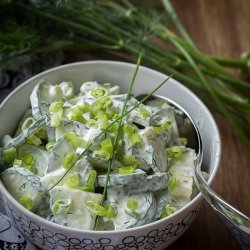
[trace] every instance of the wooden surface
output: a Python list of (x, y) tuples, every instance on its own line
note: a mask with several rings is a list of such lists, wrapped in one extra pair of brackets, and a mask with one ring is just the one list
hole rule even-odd
[[(196, 44), (203, 52), (210, 53), (218, 56), (237, 57), (244, 51), (250, 51), (250, 0), (174, 0), (172, 2), (178, 15)], [(219, 128), (221, 134), (222, 144), (222, 156), (219, 170), (213, 185), (214, 190), (233, 206), (250, 216), (250, 153), (240, 141), (227, 121), (217, 114), (213, 113)], [(206, 203), (202, 207), (199, 215), (190, 228), (180, 239), (169, 248), (169, 250), (186, 249), (190, 249), (194, 250), (199, 249), (206, 250), (225, 249), (230, 250), (239, 249), (231, 236), (222, 223), (216, 216), (211, 208)]]
[[(220, 56), (233, 57), (237, 58), (244, 51), (250, 51), (250, 0), (171, 0), (181, 20), (196, 44), (203, 52)], [(219, 170), (213, 185), (214, 190), (233, 206), (250, 216), (250, 151), (241, 143), (231, 127), (225, 119), (216, 113), (213, 113), (219, 128), (221, 134), (222, 144), (222, 156)], [(168, 248), (170, 250), (184, 249), (201, 250), (216, 250), (223, 249), (232, 250), (239, 249), (232, 237), (223, 224), (217, 217), (212, 209), (204, 202), (199, 215), (190, 228), (178, 241)], [(70, 54), (67, 59), (69, 61), (86, 59), (83, 55), (78, 54), (74, 55)], [(160, 6), (160, 2), (147, 0), (148, 3), (155, 5)], [(95, 56), (89, 56), (87, 59), (99, 59)]]

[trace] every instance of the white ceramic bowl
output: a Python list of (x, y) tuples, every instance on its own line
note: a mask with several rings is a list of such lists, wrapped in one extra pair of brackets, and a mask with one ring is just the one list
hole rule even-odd
[[(175, 213), (164, 219), (140, 227), (118, 231), (94, 231), (73, 229), (58, 225), (48, 221), (30, 212), (23, 207), (13, 198), (0, 181), (0, 188), (8, 215), (12, 218), (16, 225), (27, 238), (42, 249), (83, 249), (87, 250), (98, 249), (108, 250), (123, 249), (164, 249), (176, 240), (187, 230), (191, 223), (198, 213), (202, 198), (199, 193), (191, 202)], [(29, 98), (32, 89), (40, 79), (47, 78), (52, 82), (56, 83), (69, 80), (79, 87), (82, 82), (87, 81), (110, 82), (110, 83), (120, 85), (121, 91), (125, 93), (131, 80), (135, 69), (135, 65), (127, 63), (110, 61), (88, 61), (65, 65), (46, 71), (26, 81), (11, 93), (0, 106), (0, 141), (5, 134), (12, 134), (15, 130), (19, 120), (30, 105)], [(217, 126), (211, 114), (198, 97), (184, 86), (172, 79), (159, 90), (157, 94), (168, 97), (180, 105), (188, 112), (195, 122), (200, 132), (203, 144), (204, 154), (203, 164), (210, 174), (209, 183), (210, 185), (216, 174), (220, 158), (220, 138)], [(157, 85), (165, 79), (166, 75), (144, 67), (140, 67), (135, 83), (133, 91), (135, 95), (147, 93), (154, 89)]]

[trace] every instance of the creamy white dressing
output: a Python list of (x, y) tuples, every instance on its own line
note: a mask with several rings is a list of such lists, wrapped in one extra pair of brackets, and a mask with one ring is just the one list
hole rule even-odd
[[(55, 86), (46, 81), (42, 80), (35, 87), (30, 97), (32, 114), (27, 112), (19, 125), (18, 133), (26, 139), (27, 132), (19, 130), (26, 118), (32, 117), (36, 119), (45, 114), (51, 118), (54, 112), (59, 112), (59, 123), (53, 127), (49, 121), (46, 125), (47, 136), (41, 140), (41, 146), (27, 144), (26, 140), (22, 140), (22, 144), (13, 145), (20, 153), (16, 156), (21, 158), (21, 152), (28, 155), (25, 164), (17, 158), (15, 162), (21, 162), (19, 166), (10, 166), (0, 175), (3, 182), (12, 195), (18, 200), (23, 197), (29, 197), (34, 204), (31, 210), (49, 220), (65, 226), (82, 229), (94, 230), (97, 213), (101, 218), (101, 228), (108, 228), (117, 230), (140, 226), (161, 218), (166, 206), (171, 206), (178, 209), (190, 201), (193, 187), (193, 169), (196, 156), (194, 150), (186, 149), (176, 158), (168, 155), (167, 149), (172, 146), (177, 146), (177, 155), (179, 152), (180, 140), (177, 126), (174, 115), (174, 109), (164, 104), (157, 107), (146, 106), (141, 104), (125, 117), (122, 124), (118, 146), (114, 151), (114, 156), (109, 177), (106, 176), (110, 163), (111, 152), (109, 142), (112, 148), (117, 130), (118, 122), (109, 130), (103, 132), (105, 128), (101, 127), (101, 123), (109, 125), (116, 119), (122, 111), (126, 94), (119, 94), (119, 87), (107, 83), (101, 84), (93, 81), (82, 83), (79, 94), (75, 95), (73, 84), (69, 82), (63, 82)], [(131, 97), (128, 101), (126, 110), (130, 109), (139, 103), (135, 98)], [(54, 102), (63, 103), (62, 109), (49, 111)], [(172, 126), (167, 128), (163, 127), (165, 118), (172, 120)], [(130, 210), (128, 202), (132, 199), (135, 205), (135, 210)], [(107, 200), (103, 199), (103, 190), (107, 184)], [(49, 191), (42, 204), (41, 192)], [(81, 155), (83, 155), (72, 165), (73, 160)], [(33, 168), (34, 172), (28, 171), (28, 167)], [(90, 109), (81, 111), (84, 107)], [(125, 126), (130, 128), (125, 132)], [(111, 210), (107, 210), (111, 205)], [(71, 112), (71, 116), (67, 115)]]

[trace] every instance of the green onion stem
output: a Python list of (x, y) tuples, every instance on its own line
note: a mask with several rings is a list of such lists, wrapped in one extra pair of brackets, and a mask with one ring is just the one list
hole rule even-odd
[[(106, 180), (103, 192), (103, 196), (102, 205), (106, 199), (107, 193), (108, 184), (113, 161), (114, 157), (114, 153), (117, 147), (119, 135), (120, 135), (120, 131), (123, 119), (121, 118), (118, 123), (118, 127), (116, 132), (113, 149), (111, 156), (111, 157), (109, 160), (109, 165), (108, 170), (106, 176)], [(125, 101), (124, 101), (121, 113), (121, 117), (123, 116), (126, 111), (127, 103), (131, 95), (131, 92), (134, 85), (135, 79), (137, 75), (139, 67), (141, 63), (141, 61), (142, 53), (140, 53), (137, 61), (136, 68), (134, 73), (130, 84), (127, 92)], [(98, 222), (98, 220), (99, 216), (97, 216), (95, 221), (95, 225), (94, 228), (96, 229)]]
[(238, 126), (237, 125), (235, 121), (229, 112), (224, 106), (223, 104), (218, 97), (218, 96), (215, 91), (211, 87), (198, 67), (193, 60), (186, 50), (178, 43), (174, 40), (173, 39), (173, 44), (180, 50), (192, 66), (208, 91), (212, 96), (222, 113), (223, 114), (225, 115), (230, 122), (231, 124), (238, 133), (242, 140), (245, 141), (246, 145), (250, 148), (250, 142), (245, 138), (244, 133), (240, 127)]
[(166, 11), (170, 17), (172, 21), (180, 32), (183, 37), (186, 41), (188, 43), (194, 48), (196, 49), (196, 47), (193, 41), (180, 21), (176, 13), (169, 0), (162, 0), (163, 5)]
[[(207, 56), (198, 51), (188, 44), (184, 42), (178, 37), (164, 27), (160, 25), (156, 32), (157, 35), (164, 40), (172, 42), (173, 41), (178, 42), (187, 52), (188, 53), (192, 54), (193, 58), (198, 61), (199, 61), (215, 72), (223, 74), (230, 78), (231, 77), (232, 79), (232, 75), (231, 75), (227, 72), (218, 64)], [(240, 91), (245, 94), (249, 93), (250, 96), (250, 85), (237, 79), (233, 80), (235, 81), (230, 81), (229, 83)]]
[[(211, 70), (210, 70), (203, 66), (204, 67), (200, 67), (202, 72), (206, 74), (207, 75), (212, 76), (216, 78), (220, 79), (225, 83), (230, 83), (231, 86), (232, 84), (235, 86), (235, 90), (238, 91), (238, 84), (244, 85), (244, 91), (245, 89), (246, 83), (239, 80), (231, 75), (226, 74), (219, 72), (215, 72)], [(179, 57), (176, 55), (175, 57), (171, 56), (171, 58), (173, 61), (171, 64), (171, 60), (169, 64), (176, 68), (184, 66), (190, 68), (190, 66), (187, 62), (183, 60), (183, 56), (179, 55)], [(161, 56), (165, 55), (167, 58), (169, 53), (165, 53), (164, 49), (163, 49), (159, 47), (154, 47), (151, 45), (152, 46), (147, 46)], [(231, 90), (226, 87), (224, 88), (226, 89)]]
[[(135, 71), (133, 75), (131, 83), (130, 83), (128, 91), (123, 106), (121, 113), (121, 117), (123, 117), (125, 112), (126, 112), (127, 103), (131, 95), (131, 92), (134, 85), (135, 79), (137, 75), (139, 67), (141, 63), (141, 61), (142, 53), (140, 53), (138, 58)], [(104, 189), (103, 194), (104, 199), (106, 199), (107, 190), (107, 186), (109, 181), (109, 177), (111, 169), (113, 159), (114, 155), (114, 152), (117, 146), (118, 142), (118, 138), (120, 133), (120, 129), (122, 124), (122, 118), (119, 120), (117, 132), (115, 138), (114, 144), (114, 148), (109, 164), (108, 172), (107, 173), (107, 177)]]
[(209, 56), (210, 59), (215, 61), (219, 64), (223, 66), (234, 68), (247, 69), (249, 69), (249, 66), (248, 66), (246, 61), (242, 59), (223, 58), (222, 58), (215, 56)]

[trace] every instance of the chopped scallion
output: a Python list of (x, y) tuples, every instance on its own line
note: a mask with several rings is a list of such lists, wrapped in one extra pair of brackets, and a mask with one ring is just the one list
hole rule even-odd
[(138, 161), (134, 156), (130, 155), (129, 156), (125, 155), (123, 158), (123, 161), (122, 161), (125, 166), (131, 166), (135, 169), (138, 165)]
[(121, 174), (132, 174), (134, 170), (133, 166), (126, 166), (122, 167), (118, 169), (120, 175)]
[(36, 120), (32, 117), (28, 117), (23, 123), (21, 127), (22, 131), (23, 131), (29, 128), (31, 124), (32, 125), (35, 121)]
[(107, 151), (100, 149), (101, 150), (96, 150), (93, 152), (93, 156), (99, 158), (110, 159), (111, 156), (110, 153), (107, 152)]
[(25, 164), (30, 165), (34, 164), (35, 162), (33, 156), (30, 154), (25, 154), (24, 156), (23, 154), (22, 160)]
[(108, 117), (105, 115), (103, 115), (99, 117), (99, 126), (101, 130), (105, 130), (108, 126), (109, 124)]
[(176, 207), (171, 206), (168, 204), (167, 203), (164, 207), (160, 217), (161, 219), (166, 217), (172, 214), (177, 211)]
[(60, 199), (58, 200), (54, 203), (52, 207), (52, 211), (54, 215), (66, 214), (69, 210), (71, 206), (72, 200), (70, 199)]
[(30, 210), (32, 210), (33, 206), (33, 202), (32, 198), (31, 198), (27, 196), (23, 196), (19, 199), (19, 203), (27, 209)]
[(67, 115), (67, 118), (70, 120), (76, 121), (84, 123), (85, 121), (85, 119), (83, 117), (83, 112), (80, 106), (78, 105), (77, 105), (72, 108), (71, 109)]
[(127, 204), (127, 208), (131, 210), (132, 211), (136, 211), (138, 208), (138, 201), (134, 199), (128, 199)]
[(12, 164), (15, 159), (17, 156), (17, 151), (15, 147), (12, 147), (8, 149), (5, 149), (3, 153), (4, 156), (4, 160), (5, 164)]
[(25, 165), (25, 168), (32, 172), (32, 173), (36, 174), (37, 172), (37, 168), (33, 165)]
[(168, 118), (165, 118), (163, 122), (162, 127), (166, 129), (170, 129), (171, 128), (173, 124), (173, 120), (167, 117)]
[(134, 145), (138, 143), (141, 143), (142, 141), (142, 139), (139, 133), (135, 133), (131, 135), (130, 134), (129, 139), (132, 145)]
[(19, 168), (22, 164), (23, 163), (22, 160), (18, 159), (15, 159), (13, 163), (14, 166), (19, 166)]
[(70, 174), (69, 178), (68, 178), (66, 183), (68, 187), (74, 189), (78, 189), (81, 183), (81, 181), (80, 174), (76, 173), (71, 175)]
[(146, 117), (150, 117), (151, 115), (150, 111), (149, 111), (145, 108), (139, 107), (139, 112), (142, 116)]
[(35, 146), (38, 146), (42, 144), (42, 142), (40, 138), (34, 134), (32, 135), (30, 135), (26, 140), (27, 143)]
[(70, 153), (66, 155), (63, 161), (63, 167), (66, 169), (70, 168), (74, 161), (76, 160), (77, 156), (75, 153)]
[(53, 141), (48, 142), (45, 147), (46, 147), (46, 150), (50, 152), (54, 145), (55, 145), (56, 141), (53, 140)]
[(62, 115), (58, 112), (59, 113), (55, 113), (51, 115), (50, 119), (50, 123), (51, 127), (58, 127), (60, 124)]
[(112, 154), (113, 150), (113, 146), (112, 142), (110, 138), (108, 138), (104, 139), (101, 143), (101, 149), (106, 151), (111, 154)]
[(73, 148), (74, 149), (76, 150), (78, 147), (83, 148), (85, 148), (87, 145), (86, 141), (82, 138), (78, 137), (74, 132), (69, 132), (66, 136), (66, 138), (69, 143)]
[(104, 205), (106, 206), (104, 206), (106, 210), (106, 212), (105, 216), (109, 218), (111, 218), (115, 217), (115, 213), (116, 213), (114, 208), (109, 204), (108, 203)]
[(106, 209), (101, 205), (95, 202), (91, 201), (87, 201), (86, 204), (86, 205), (90, 212), (91, 212), (96, 215), (101, 216), (105, 216), (106, 214)]
[(89, 119), (86, 124), (89, 128), (98, 128), (98, 122), (94, 119)]
[(181, 137), (180, 140), (182, 146), (186, 146), (188, 142), (187, 139), (188, 138)]
[(84, 114), (90, 111), (90, 106), (87, 102), (83, 102), (85, 103), (79, 104), (79, 106), (80, 108), (83, 114)]
[(169, 157), (175, 159), (177, 159), (181, 157), (183, 153), (184, 152), (186, 151), (186, 147), (184, 146), (174, 146), (167, 148), (167, 152)]
[(123, 128), (124, 132), (125, 133), (129, 136), (130, 136), (134, 133), (135, 129), (131, 126), (127, 124), (124, 124)]
[(106, 95), (107, 94), (107, 90), (104, 88), (98, 87), (100, 88), (96, 88), (92, 90), (91, 91), (91, 95), (96, 98), (99, 98)]
[(61, 113), (62, 115), (63, 111), (63, 102), (57, 101), (58, 102), (53, 102), (50, 104), (49, 111), (50, 114)]

